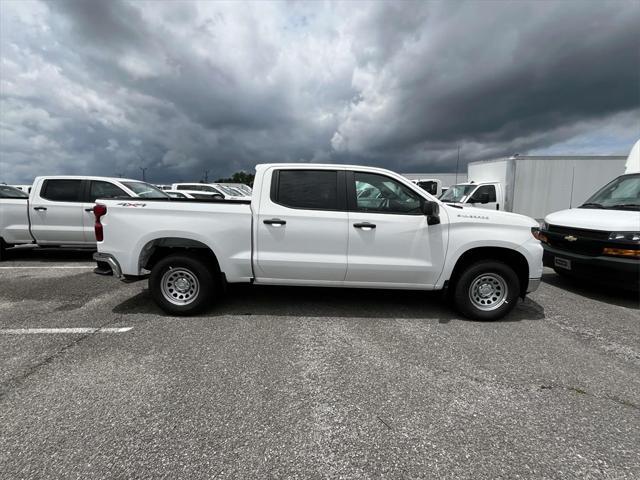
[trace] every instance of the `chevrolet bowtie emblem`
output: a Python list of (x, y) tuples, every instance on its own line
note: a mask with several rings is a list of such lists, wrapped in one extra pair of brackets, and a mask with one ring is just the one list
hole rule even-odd
[(570, 235), (566, 236), (565, 235), (564, 239), (570, 242), (573, 242), (578, 240), (578, 238), (574, 236)]

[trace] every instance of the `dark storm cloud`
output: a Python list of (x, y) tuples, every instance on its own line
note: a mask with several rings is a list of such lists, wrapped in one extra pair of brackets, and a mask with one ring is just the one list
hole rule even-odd
[(153, 181), (198, 179), (206, 168), (216, 177), (266, 161), (309, 161), (371, 163), (401, 170), (452, 169), (459, 144), (465, 161), (553, 147), (587, 136), (603, 144), (592, 153), (623, 153), (640, 133), (640, 32), (640, 5), (636, 2), (413, 2), (311, 4), (293, 3), (146, 2), (61, 0), (47, 3), (2, 2), (0, 38), (1, 74), (0, 180), (25, 181), (38, 174), (59, 173), (138, 174), (138, 167), (147, 165)]

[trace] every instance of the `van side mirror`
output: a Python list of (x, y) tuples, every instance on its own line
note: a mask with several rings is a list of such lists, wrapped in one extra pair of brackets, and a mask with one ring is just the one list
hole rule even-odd
[(424, 201), (422, 205), (422, 210), (423, 214), (427, 217), (427, 221), (428, 225), (434, 225), (440, 223), (439, 214), (439, 204), (434, 201)]

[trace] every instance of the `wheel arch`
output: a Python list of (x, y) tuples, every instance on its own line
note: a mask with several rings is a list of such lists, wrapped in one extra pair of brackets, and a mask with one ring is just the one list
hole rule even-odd
[(529, 265), (525, 256), (521, 253), (511, 248), (506, 247), (486, 246), (484, 247), (474, 247), (462, 253), (458, 258), (447, 282), (448, 286), (454, 285), (465, 268), (472, 264), (482, 260), (492, 260), (501, 261), (513, 268), (518, 278), (520, 285), (520, 296), (524, 299), (529, 281)]
[(214, 267), (216, 272), (221, 272), (220, 264), (216, 255), (211, 247), (200, 241), (188, 238), (171, 236), (167, 237), (156, 238), (147, 242), (142, 248), (138, 260), (138, 271), (151, 270), (156, 263), (171, 254), (181, 253), (194, 254), (208, 261), (208, 265)]

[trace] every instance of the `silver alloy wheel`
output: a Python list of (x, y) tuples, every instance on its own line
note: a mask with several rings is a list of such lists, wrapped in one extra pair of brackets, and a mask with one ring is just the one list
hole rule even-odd
[(165, 272), (161, 280), (161, 288), (162, 294), (166, 300), (175, 305), (187, 305), (191, 303), (197, 298), (200, 288), (200, 284), (195, 274), (186, 268), (180, 267), (178, 268), (171, 268)]
[(503, 305), (507, 300), (508, 292), (507, 284), (503, 277), (495, 273), (485, 273), (478, 276), (471, 282), (469, 290), (469, 297), (473, 305), (478, 309), (484, 311), (492, 311), (497, 309)]

